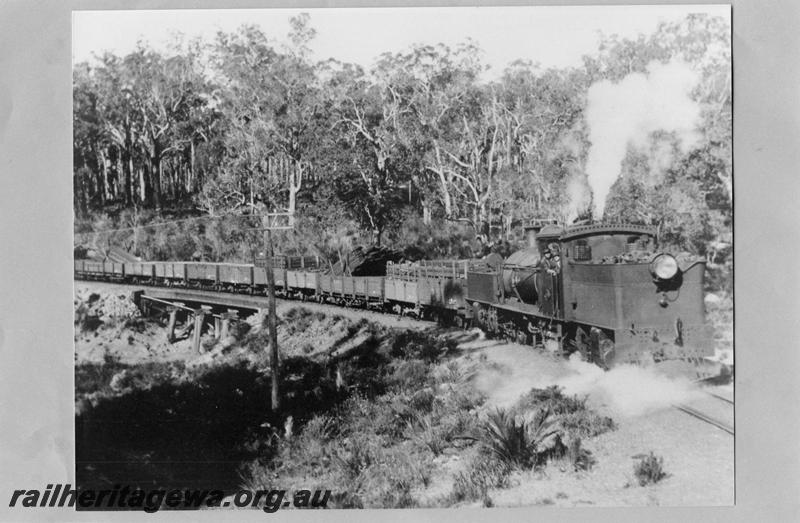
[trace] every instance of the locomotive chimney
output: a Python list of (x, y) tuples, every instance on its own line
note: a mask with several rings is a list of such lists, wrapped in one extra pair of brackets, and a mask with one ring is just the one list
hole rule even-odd
[(542, 228), (540, 224), (532, 224), (525, 227), (524, 229), (528, 247), (531, 248), (535, 248), (537, 245), (537, 234)]

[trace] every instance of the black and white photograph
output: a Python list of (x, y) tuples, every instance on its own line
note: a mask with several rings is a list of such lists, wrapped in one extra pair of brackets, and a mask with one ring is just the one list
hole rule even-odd
[[(363, 509), (531, 507), (732, 506), (735, 502), (732, 26), (730, 5), (295, 8), (72, 11), (72, 192), (74, 248), (74, 484), (77, 510), (105, 511)], [(41, 494), (56, 501), (61, 484)]]

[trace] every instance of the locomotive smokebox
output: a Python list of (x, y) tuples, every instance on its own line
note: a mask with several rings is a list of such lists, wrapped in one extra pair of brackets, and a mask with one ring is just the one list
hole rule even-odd
[(515, 296), (525, 303), (532, 304), (536, 303), (538, 298), (538, 294), (536, 286), (536, 268), (539, 263), (540, 257), (538, 249), (535, 246), (535, 231), (534, 233), (534, 246), (515, 252), (507, 258), (503, 266), (502, 279), (506, 296)]

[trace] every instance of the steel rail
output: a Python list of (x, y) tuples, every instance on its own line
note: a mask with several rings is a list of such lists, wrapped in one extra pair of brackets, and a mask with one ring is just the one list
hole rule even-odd
[(706, 394), (710, 396), (730, 404), (733, 405), (734, 401), (728, 398), (709, 391), (704, 391)]
[(676, 404), (671, 405), (676, 409), (700, 420), (710, 424), (734, 436), (734, 427), (724, 422), (711, 417), (685, 404)]

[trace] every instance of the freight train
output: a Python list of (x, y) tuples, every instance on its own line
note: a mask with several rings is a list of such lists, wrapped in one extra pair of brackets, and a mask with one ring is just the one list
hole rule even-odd
[[(587, 224), (565, 227), (556, 223), (536, 223), (525, 228), (527, 247), (504, 259), (493, 253), (479, 260), (442, 260), (387, 264), (385, 276), (350, 276), (327, 274), (317, 257), (274, 256), (273, 261), (275, 291), (281, 297), (395, 312), (462, 326), (478, 326), (490, 335), (501, 336), (563, 354), (579, 353), (583, 359), (607, 368), (620, 363), (638, 363), (676, 359), (697, 362), (713, 354), (712, 329), (705, 321), (703, 285), (706, 261), (692, 256), (677, 256), (656, 250), (656, 229), (646, 226), (626, 224)], [(245, 264), (190, 262), (136, 262), (122, 263), (75, 260), (75, 279), (92, 279), (161, 286), (172, 286), (251, 294), (267, 294), (267, 281), (265, 264)]]

